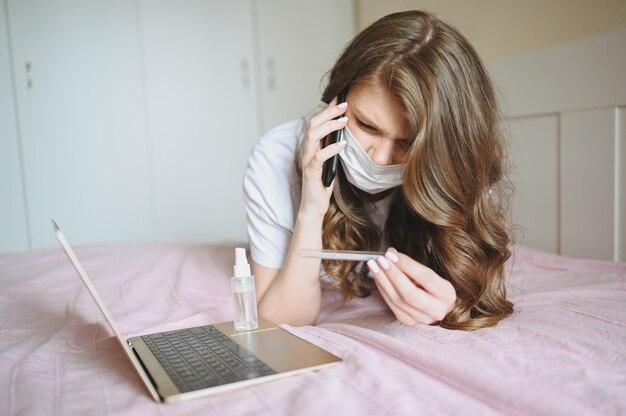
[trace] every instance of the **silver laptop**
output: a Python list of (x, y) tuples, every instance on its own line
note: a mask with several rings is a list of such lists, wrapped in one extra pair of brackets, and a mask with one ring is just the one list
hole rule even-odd
[(339, 363), (341, 359), (271, 323), (261, 319), (257, 329), (243, 332), (236, 332), (232, 321), (134, 337), (125, 340), (121, 335), (114, 321), (71, 247), (56, 223), (53, 221), (56, 236), (85, 285), (106, 319), (135, 370), (155, 401), (175, 403), (257, 383), (326, 367)]

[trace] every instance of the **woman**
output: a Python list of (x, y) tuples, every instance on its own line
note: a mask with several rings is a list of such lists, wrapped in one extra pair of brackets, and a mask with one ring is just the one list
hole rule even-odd
[[(251, 155), (244, 181), (253, 272), (256, 277), (260, 315), (272, 321), (298, 325), (314, 323), (319, 314), (322, 291), (320, 268), (348, 297), (365, 296), (377, 289), (399, 321), (405, 324), (438, 324), (445, 328), (470, 330), (493, 325), (513, 312), (513, 304), (506, 299), (503, 266), (509, 255), (504, 203), (504, 153), (494, 89), (484, 67), (471, 45), (458, 31), (427, 12), (409, 11), (387, 15), (361, 32), (348, 45), (332, 69), (322, 99), (329, 106), (309, 120), (298, 120), (276, 127), (259, 140)], [(300, 249), (384, 250), (386, 254), (366, 263), (322, 261), (299, 256)], [(338, 174), (329, 188), (322, 184), (323, 162), (339, 154)], [(344, 129), (344, 141), (321, 148), (324, 138), (331, 132)], [(337, 104), (336, 98), (343, 91), (347, 91), (346, 103)]]

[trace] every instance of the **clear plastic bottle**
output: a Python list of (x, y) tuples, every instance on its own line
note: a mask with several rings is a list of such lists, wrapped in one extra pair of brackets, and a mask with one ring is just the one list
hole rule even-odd
[(247, 260), (245, 248), (238, 248), (235, 251), (234, 275), (231, 279), (231, 287), (233, 299), (234, 323), (235, 330), (240, 331), (252, 330), (258, 328), (258, 322), (255, 281), (254, 276), (251, 275), (250, 266)]

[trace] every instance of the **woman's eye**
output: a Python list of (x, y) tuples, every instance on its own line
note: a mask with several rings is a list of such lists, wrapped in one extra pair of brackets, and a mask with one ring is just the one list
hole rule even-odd
[(359, 120), (357, 120), (358, 125), (363, 129), (366, 130), (373, 132), (376, 132), (377, 130), (377, 129)]
[(400, 140), (399, 142), (399, 146), (403, 149), (408, 149), (411, 147), (412, 143), (412, 141), (408, 140)]

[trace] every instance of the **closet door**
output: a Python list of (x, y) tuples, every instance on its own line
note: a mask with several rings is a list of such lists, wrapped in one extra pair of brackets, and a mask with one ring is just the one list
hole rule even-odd
[(246, 239), (245, 216), (242, 198), (242, 181), (244, 168), (250, 151), (258, 136), (255, 104), (251, 2), (222, 0), (147, 0), (140, 2), (140, 18), (147, 88), (148, 128), (152, 145), (151, 152), (155, 182), (155, 197), (157, 238), (161, 241), (213, 241)]
[(144, 133), (135, 8), (134, 3), (123, 0), (97, 1), (73, 0), (46, 1), (42, 0), (7, 0), (18, 106), (19, 128), (23, 153), (23, 166), (28, 217), (33, 248), (57, 246), (50, 219), (55, 218), (72, 243), (82, 243), (148, 240), (152, 238), (148, 167), (146, 159), (146, 138)]
[(516, 232), (514, 238), (516, 243), (547, 251), (555, 254), (560, 252), (559, 191), (559, 120), (557, 115), (540, 115), (513, 119), (509, 121), (510, 133), (508, 152), (509, 159), (510, 179), (515, 185), (512, 203), (512, 214)]
[(24, 205), (23, 185), (20, 164), (19, 144), (17, 133), (10, 63), (10, 57), (6, 23), (4, 1), (0, 1), (0, 231), (0, 253), (9, 252), (23, 251), (28, 249), (28, 243), (27, 226)]
[(616, 128), (619, 124), (617, 119), (619, 115), (614, 108), (567, 112), (562, 115), (561, 192), (562, 204), (561, 208), (562, 228), (562, 254), (574, 257), (588, 257), (596, 259), (618, 261), (616, 246), (620, 208), (616, 201), (616, 182), (623, 180), (615, 175), (620, 162), (616, 155), (618, 135)]
[(313, 2), (286, 0), (256, 0), (258, 43), (260, 66), (260, 88), (262, 103), (259, 109), (261, 117), (260, 130), (265, 131), (283, 122), (303, 116), (320, 103), (323, 83), (321, 78), (331, 68), (344, 45), (355, 35), (354, 10), (353, 2), (349, 0), (322, 0)]

